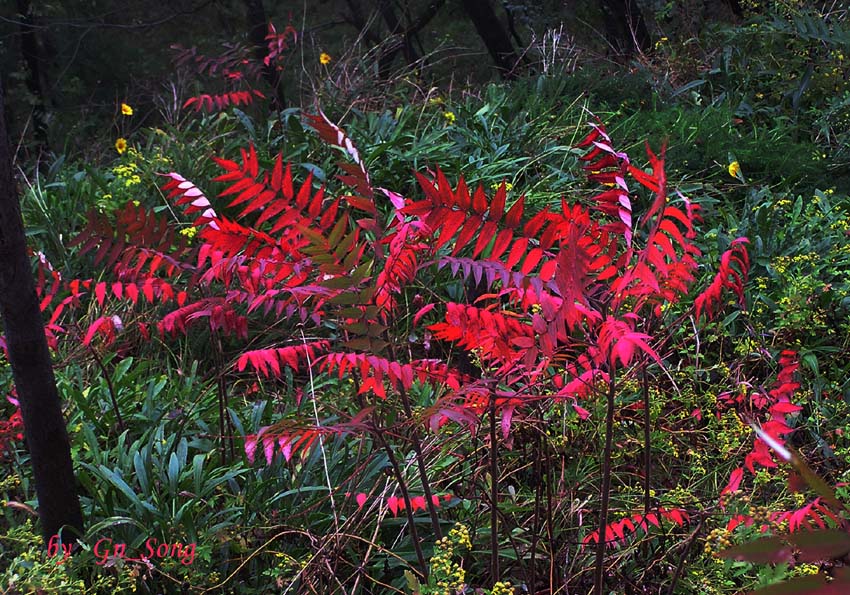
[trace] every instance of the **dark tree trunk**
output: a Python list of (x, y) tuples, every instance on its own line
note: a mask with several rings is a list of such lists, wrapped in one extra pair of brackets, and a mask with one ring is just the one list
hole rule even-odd
[(727, 5), (728, 3), (730, 9), (735, 16), (740, 18), (744, 16), (743, 10), (738, 0), (727, 0)]
[(364, 16), (363, 10), (358, 0), (345, 0), (349, 10), (348, 14), (344, 17), (347, 23), (351, 24), (363, 37), (370, 45), (375, 46), (380, 43), (380, 38), (371, 31), (368, 27), (367, 19)]
[(36, 142), (42, 150), (48, 150), (47, 120), (46, 116), (47, 98), (46, 70), (47, 60), (38, 37), (37, 29), (30, 0), (17, 0), (17, 9), (20, 15), (21, 47), (21, 53), (27, 68), (26, 84), (30, 94), (34, 97), (33, 112), (33, 129)]
[(636, 0), (603, 0), (601, 4), (605, 20), (605, 30), (607, 39), (618, 55), (625, 56), (630, 56), (648, 51), (651, 47), (650, 36), (642, 14)]
[[(249, 29), (249, 39), (254, 47), (255, 59), (262, 63), (268, 52), (268, 45), (266, 38), (268, 31), (268, 20), (262, 0), (244, 0), (246, 8), (246, 16)], [(278, 109), (283, 109), (286, 105), (284, 92), (282, 88), (279, 73), (273, 64), (263, 65), (263, 76), (267, 83), (271, 87)]]
[(407, 64), (411, 65), (418, 60), (418, 56), (412, 45), (410, 34), (403, 28), (396, 15), (391, 0), (380, 0), (380, 12), (389, 30), (390, 35), (402, 34), (403, 50)]
[(502, 78), (511, 79), (516, 77), (515, 68), (518, 62), (518, 57), (510, 38), (493, 10), (489, 0), (462, 0), (463, 7), (478, 33), (497, 67)]
[(527, 46), (520, 36), (516, 28), (515, 20), (513, 12), (513, 8), (503, 1), (502, 5), (507, 17), (507, 24), (510, 35), (517, 44), (517, 47), (522, 48)]
[[(378, 59), (378, 69), (379, 75), (383, 80), (389, 76), (391, 65), (399, 51), (403, 51), (408, 65), (412, 65), (421, 59), (414, 46), (413, 42), (420, 30), (425, 27), (445, 4), (446, 0), (432, 0), (415, 19), (409, 13), (409, 5), (405, 5), (405, 27), (400, 21), (392, 4), (392, 0), (377, 0), (378, 12), (389, 29), (389, 35), (400, 35), (401, 43), (393, 47), (382, 47)], [(345, 0), (349, 9), (348, 14), (344, 16), (345, 21), (354, 27), (371, 46), (380, 46), (387, 35), (377, 34), (369, 28), (367, 20), (364, 16), (363, 8), (357, 0)]]
[[(25, 233), (12, 168), (12, 153), (3, 113), (4, 97), (0, 87), (0, 304), (8, 353), (22, 413), (26, 441), (31, 459), (43, 536), (46, 543), (66, 525), (82, 534), (83, 520), (75, 483), (69, 440), (58, 394), (34, 282), (30, 260), (27, 255)], [(73, 543), (73, 534), (65, 534), (62, 542)]]

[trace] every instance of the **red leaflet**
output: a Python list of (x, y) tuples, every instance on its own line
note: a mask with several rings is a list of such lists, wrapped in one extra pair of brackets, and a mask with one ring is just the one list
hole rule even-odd
[(721, 499), (724, 495), (738, 491), (740, 485), (743, 478), (743, 468), (739, 467), (733, 471), (728, 482), (726, 487), (720, 492)]
[(89, 327), (83, 340), (83, 344), (87, 346), (91, 343), (95, 335), (99, 334), (103, 336), (105, 345), (111, 344), (114, 340), (116, 335), (116, 331), (121, 329), (121, 320), (116, 316), (101, 316), (94, 321)]
[(106, 282), (99, 282), (95, 287), (95, 295), (98, 303), (102, 308), (106, 293)]

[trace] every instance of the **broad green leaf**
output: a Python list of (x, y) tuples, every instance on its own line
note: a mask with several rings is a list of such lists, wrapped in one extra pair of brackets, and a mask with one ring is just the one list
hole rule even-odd
[(167, 475), (169, 486), (169, 490), (172, 495), (177, 494), (177, 489), (180, 467), (180, 463), (176, 453), (171, 453), (167, 471)]
[(203, 479), (203, 467), (206, 455), (202, 454), (198, 454), (193, 457), (193, 482), (195, 494), (200, 496)]
[(140, 451), (135, 451), (133, 458), (133, 463), (136, 476), (142, 491), (146, 496), (150, 494), (150, 486), (148, 478), (148, 475), (144, 460)]

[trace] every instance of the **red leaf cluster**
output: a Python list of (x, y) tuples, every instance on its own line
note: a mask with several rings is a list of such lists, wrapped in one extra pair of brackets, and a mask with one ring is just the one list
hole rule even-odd
[[(641, 513), (635, 513), (631, 515), (610, 523), (605, 528), (604, 539), (608, 547), (625, 544), (629, 537), (640, 530), (648, 534), (650, 525), (660, 528), (662, 519), (681, 527), (685, 525), (691, 520), (689, 514), (686, 510), (679, 508), (669, 508), (659, 507), (658, 509), (645, 515)], [(591, 543), (598, 543), (600, 531), (596, 530), (585, 536), (582, 541), (582, 546), (586, 547)]]
[[(733, 407), (743, 412), (746, 417), (754, 416), (766, 412), (769, 419), (761, 424), (761, 430), (782, 446), (785, 441), (785, 437), (794, 430), (788, 423), (788, 416), (796, 415), (803, 408), (791, 402), (794, 392), (801, 386), (795, 379), (795, 374), (799, 367), (798, 353), (791, 350), (785, 350), (780, 353), (779, 362), (779, 371), (773, 388), (766, 394), (760, 391), (753, 394), (743, 393), (734, 396), (721, 394), (720, 399), (724, 407)], [(761, 438), (756, 438), (750, 452), (746, 455), (744, 467), (755, 475), (755, 465), (770, 468), (777, 467), (772, 450)], [(743, 467), (734, 470), (727, 485), (721, 492), (721, 497), (738, 490), (743, 478)]]

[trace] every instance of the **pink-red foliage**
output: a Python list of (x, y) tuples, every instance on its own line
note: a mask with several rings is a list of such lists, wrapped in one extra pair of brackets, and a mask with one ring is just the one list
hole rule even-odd
[[(680, 508), (668, 508), (660, 507), (655, 511), (646, 514), (640, 513), (635, 513), (631, 515), (610, 523), (605, 528), (604, 539), (608, 547), (625, 544), (629, 538), (639, 530), (645, 533), (649, 533), (650, 525), (660, 528), (662, 520), (668, 521), (679, 527), (685, 526), (690, 520), (689, 512)], [(591, 543), (598, 543), (600, 531), (596, 530), (587, 534), (582, 541), (582, 546), (586, 547)]]

